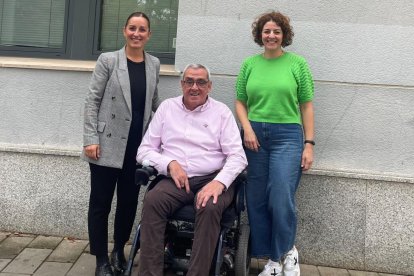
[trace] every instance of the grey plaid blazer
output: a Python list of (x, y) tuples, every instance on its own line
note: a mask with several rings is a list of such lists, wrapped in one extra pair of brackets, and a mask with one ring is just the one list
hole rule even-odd
[[(101, 54), (98, 59), (90, 82), (89, 89), (85, 102), (84, 113), (84, 123), (83, 146), (94, 144), (100, 144), (101, 156), (98, 160), (94, 160), (87, 157), (83, 150), (81, 158), (87, 161), (99, 165), (117, 168), (122, 168), (132, 116), (130, 83), (127, 65), (127, 59), (124, 47), (120, 50)], [(155, 57), (145, 53), (146, 86), (146, 97), (143, 126), (143, 136), (152, 116), (152, 112), (156, 110), (160, 102), (157, 87), (159, 80), (160, 60)]]

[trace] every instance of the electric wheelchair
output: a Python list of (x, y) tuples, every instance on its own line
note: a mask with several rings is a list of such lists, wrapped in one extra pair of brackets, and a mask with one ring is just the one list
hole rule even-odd
[[(236, 185), (235, 195), (233, 201), (229, 207), (224, 211), (221, 222), (221, 229), (210, 271), (210, 275), (219, 276), (233, 275), (234, 276), (248, 276), (250, 268), (250, 256), (249, 243), (250, 229), (248, 224), (241, 223), (241, 214), (245, 209), (244, 199), (245, 193), (246, 173), (242, 172), (231, 185)], [(185, 275), (188, 270), (194, 232), (195, 211), (193, 205), (191, 204), (182, 207), (174, 213), (167, 223), (165, 236), (164, 271), (174, 272), (177, 275)], [(143, 167), (136, 170), (135, 180), (137, 185), (146, 185), (150, 181), (147, 191), (151, 190), (165, 176), (157, 175), (157, 171), (151, 167)], [(130, 276), (131, 274), (134, 259), (140, 247), (140, 225), (138, 225), (132, 244), (126, 269), (124, 273), (125, 276)]]

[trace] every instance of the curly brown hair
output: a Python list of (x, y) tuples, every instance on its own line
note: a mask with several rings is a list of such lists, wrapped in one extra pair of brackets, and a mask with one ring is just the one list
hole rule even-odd
[(254, 40), (259, 46), (263, 46), (262, 37), (262, 31), (264, 26), (267, 22), (272, 21), (276, 23), (282, 30), (283, 34), (283, 40), (281, 44), (284, 48), (285, 47), (292, 44), (294, 34), (292, 26), (290, 24), (290, 19), (286, 16), (279, 12), (273, 11), (266, 13), (262, 14), (256, 18), (252, 25), (252, 33)]

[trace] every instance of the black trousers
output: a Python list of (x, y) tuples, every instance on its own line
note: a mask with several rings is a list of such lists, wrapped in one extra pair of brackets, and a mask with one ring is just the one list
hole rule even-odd
[(114, 240), (116, 244), (123, 245), (129, 240), (130, 235), (133, 225), (136, 213), (139, 193), (139, 186), (135, 185), (134, 180), (136, 165), (135, 160), (133, 159), (124, 163), (123, 169), (119, 169), (101, 166), (90, 163), (91, 181), (91, 189), (88, 216), (88, 228), (90, 244), (90, 252), (94, 255), (103, 255), (108, 253), (108, 218), (110, 211), (115, 189), (116, 187), (117, 199), (114, 228)]

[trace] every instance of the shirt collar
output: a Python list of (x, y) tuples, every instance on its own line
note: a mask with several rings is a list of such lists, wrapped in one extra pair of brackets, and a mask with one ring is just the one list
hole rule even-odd
[(203, 104), (197, 107), (192, 111), (188, 110), (184, 104), (183, 101), (183, 97), (181, 97), (181, 103), (183, 110), (185, 110), (187, 112), (202, 112), (208, 109), (211, 104), (210, 103), (210, 99), (208, 95), (206, 101), (204, 104)]

